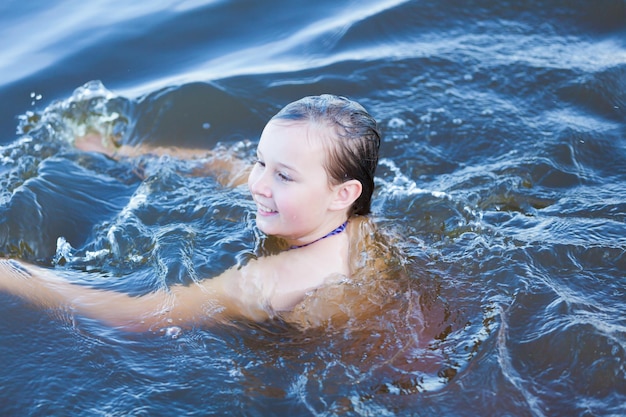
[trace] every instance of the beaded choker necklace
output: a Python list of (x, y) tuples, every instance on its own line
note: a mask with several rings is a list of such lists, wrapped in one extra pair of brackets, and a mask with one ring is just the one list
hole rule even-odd
[(305, 247), (313, 244), (319, 241), (324, 239), (338, 234), (344, 231), (348, 223), (348, 221), (346, 221), (335, 229), (330, 232), (327, 234), (311, 242), (301, 245), (294, 245), (289, 248), (290, 250), (293, 249), (297, 249)]

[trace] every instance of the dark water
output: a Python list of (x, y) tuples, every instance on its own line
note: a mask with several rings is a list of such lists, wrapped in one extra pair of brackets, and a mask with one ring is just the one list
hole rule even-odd
[(617, 0), (581, 1), (171, 1), (20, 2), (9, 0), (0, 5), (0, 215), (0, 253), (57, 268), (85, 271), (90, 284), (133, 293), (216, 274), (252, 252), (257, 236), (245, 187), (228, 189), (209, 178), (190, 176), (192, 164), (170, 158), (145, 157), (117, 162), (97, 154), (76, 152), (67, 139), (95, 128), (118, 136), (121, 142), (213, 147), (221, 142), (248, 156), (266, 119), (284, 104), (305, 95), (330, 92), (358, 99), (381, 123), (385, 135), (373, 214), (380, 226), (401, 232), (408, 276), (402, 296), (381, 303), (380, 320), (301, 333), (279, 324), (238, 323), (174, 334), (125, 334), (61, 311), (42, 311), (0, 294), (0, 412), (4, 415), (133, 415), (594, 416), (626, 416), (626, 2)]

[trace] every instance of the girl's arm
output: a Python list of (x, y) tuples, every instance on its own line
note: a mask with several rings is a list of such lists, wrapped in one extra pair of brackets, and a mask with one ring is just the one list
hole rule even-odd
[(98, 133), (90, 133), (82, 137), (77, 137), (73, 143), (76, 148), (85, 151), (102, 153), (114, 159), (138, 157), (142, 155), (169, 156), (177, 159), (198, 161), (198, 166), (192, 173), (197, 176), (208, 175), (214, 176), (222, 185), (234, 187), (246, 183), (251, 165), (250, 162), (236, 156), (236, 150), (229, 148), (219, 148), (211, 150), (206, 149), (184, 148), (173, 146), (154, 146), (142, 144), (132, 146), (126, 145), (115, 146), (109, 139), (104, 138)]
[[(321, 245), (300, 251), (287, 251), (274, 255), (251, 260), (245, 265), (232, 267), (216, 277), (185, 285), (175, 285), (140, 296), (133, 296), (120, 292), (93, 288), (68, 281), (62, 273), (10, 259), (0, 259), (0, 291), (8, 292), (43, 308), (65, 308), (78, 314), (101, 321), (111, 326), (136, 331), (157, 330), (172, 326), (185, 326), (218, 322), (228, 319), (244, 318), (255, 321), (263, 321), (278, 312), (285, 316), (311, 292), (319, 288), (342, 281), (347, 274), (345, 267), (345, 256), (340, 254), (341, 250), (333, 250), (330, 257)], [(339, 305), (336, 299), (325, 296), (307, 304), (294, 323), (306, 322), (312, 325), (311, 317), (315, 317), (315, 323), (320, 323), (338, 313), (336, 308), (329, 308), (329, 303)], [(337, 238), (334, 244), (330, 241), (324, 243), (334, 245), (340, 244)]]
[(96, 319), (114, 327), (135, 331), (155, 330), (171, 326), (185, 326), (198, 323), (214, 322), (222, 320), (226, 317), (245, 317), (255, 320), (267, 319), (267, 313), (245, 298), (235, 299), (232, 295), (237, 294), (238, 278), (237, 269), (232, 269), (215, 278), (205, 280), (189, 286), (175, 285), (168, 289), (161, 289), (145, 295), (135, 297), (121, 292), (92, 288), (87, 286), (73, 283), (58, 275), (52, 270), (9, 259), (0, 259), (0, 290), (17, 296), (43, 308), (66, 308), (84, 316)]

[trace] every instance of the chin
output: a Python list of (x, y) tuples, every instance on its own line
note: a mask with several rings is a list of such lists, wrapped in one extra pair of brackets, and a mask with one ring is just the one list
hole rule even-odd
[(257, 218), (256, 223), (257, 229), (258, 229), (262, 232), (267, 235), (273, 236), (276, 235), (276, 229), (266, 224), (266, 222)]

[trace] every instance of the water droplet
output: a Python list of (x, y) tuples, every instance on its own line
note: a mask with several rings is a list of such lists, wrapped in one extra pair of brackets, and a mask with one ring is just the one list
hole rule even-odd
[(182, 329), (180, 327), (176, 326), (172, 326), (165, 329), (165, 335), (173, 339), (177, 339), (181, 334), (182, 333)]
[(406, 124), (406, 122), (399, 118), (395, 117), (391, 119), (390, 119), (388, 123), (388, 127), (391, 129), (401, 129), (405, 128)]

